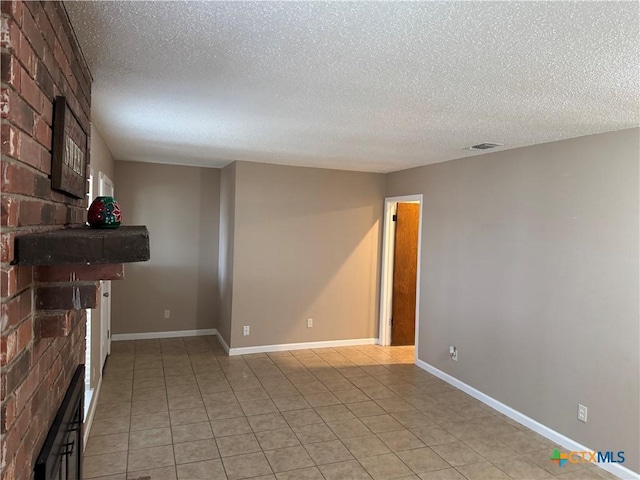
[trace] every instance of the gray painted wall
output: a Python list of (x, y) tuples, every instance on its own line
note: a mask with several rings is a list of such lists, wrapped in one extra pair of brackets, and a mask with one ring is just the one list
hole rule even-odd
[[(384, 175), (378, 174), (236, 162), (235, 236), (233, 270), (233, 305), (231, 347), (236, 347), (318, 341), (369, 338), (377, 336), (378, 303), (381, 226), (385, 184)], [(251, 336), (242, 336), (243, 325), (251, 326)], [(306, 328), (306, 318), (314, 318), (314, 328)]]
[[(147, 262), (126, 264), (124, 280), (112, 282), (112, 334), (157, 332), (216, 328), (217, 317), (216, 279), (218, 242), (220, 170), (212, 169), (120, 161), (115, 163), (115, 180), (117, 199), (122, 209), (124, 225), (147, 225), (150, 233), (151, 259)], [(171, 318), (164, 319), (164, 309), (171, 310)]]
[[(419, 358), (538, 421), (595, 450), (626, 450), (628, 468), (640, 471), (639, 242), (639, 129), (631, 129), (462, 159), (388, 174), (386, 195), (424, 194), (421, 278)], [(590, 408), (587, 425), (576, 419), (578, 402)], [(449, 360), (448, 345), (458, 346), (459, 362)]]

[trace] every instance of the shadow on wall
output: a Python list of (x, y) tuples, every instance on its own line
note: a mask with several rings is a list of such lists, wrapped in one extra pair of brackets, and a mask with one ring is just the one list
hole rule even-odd
[[(149, 262), (144, 264), (127, 264), (125, 271), (125, 279), (119, 282), (112, 282), (113, 299), (112, 308), (112, 330), (114, 334), (139, 333), (185, 330), (210, 329), (215, 327), (217, 304), (215, 294), (209, 294), (202, 298), (202, 277), (199, 278), (197, 267), (159, 266)], [(215, 271), (205, 278), (206, 292), (217, 292)], [(170, 310), (170, 318), (165, 318), (165, 310)]]
[[(190, 330), (215, 328), (217, 304), (217, 271), (219, 208), (219, 170), (213, 169), (119, 161), (115, 165), (115, 180), (116, 194), (122, 210), (125, 224), (147, 225), (150, 233), (151, 258), (149, 262), (127, 266), (122, 284), (114, 285), (112, 325), (113, 334)], [(164, 310), (171, 310), (170, 318), (165, 319)]]

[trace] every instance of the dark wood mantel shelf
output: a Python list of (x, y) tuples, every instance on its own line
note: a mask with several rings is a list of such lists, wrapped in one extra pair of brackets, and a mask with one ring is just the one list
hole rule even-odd
[(147, 261), (150, 257), (149, 234), (147, 226), (122, 226), (117, 229), (93, 229), (89, 227), (82, 226), (40, 233), (26, 234), (15, 238), (15, 256), (17, 264), (31, 266), (85, 264), (116, 264)]

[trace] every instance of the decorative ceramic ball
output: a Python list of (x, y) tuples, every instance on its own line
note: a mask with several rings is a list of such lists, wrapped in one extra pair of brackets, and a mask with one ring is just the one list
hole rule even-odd
[(88, 210), (88, 222), (91, 228), (118, 228), (121, 223), (122, 217), (120, 208), (116, 200), (110, 196), (100, 196), (95, 198)]

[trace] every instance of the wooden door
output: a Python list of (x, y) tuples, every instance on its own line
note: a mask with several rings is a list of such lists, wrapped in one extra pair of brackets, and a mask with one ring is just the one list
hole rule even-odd
[(398, 203), (395, 221), (395, 236), (392, 308), (391, 345), (415, 345), (415, 320), (417, 273), (417, 253), (420, 205), (411, 203)]

